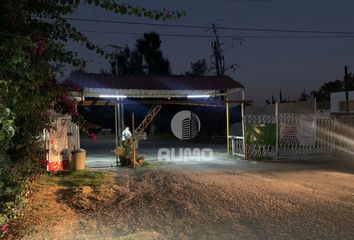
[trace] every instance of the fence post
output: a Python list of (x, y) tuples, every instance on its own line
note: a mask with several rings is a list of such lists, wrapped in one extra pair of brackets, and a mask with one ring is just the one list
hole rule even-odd
[[(115, 118), (114, 116), (115, 124), (115, 150), (118, 146), (118, 140), (119, 136), (117, 136), (121, 133), (118, 132), (118, 126), (117, 111), (117, 104), (115, 104), (114, 107), (114, 114)], [(116, 154), (116, 163), (118, 167), (119, 159), (119, 158)]]
[(242, 138), (243, 138), (242, 144), (244, 159), (246, 159), (248, 158), (247, 153), (247, 145), (246, 134), (246, 130), (247, 118), (245, 116), (245, 93), (243, 89), (242, 94), (241, 112), (242, 134)]
[[(334, 121), (333, 126), (333, 132), (335, 135), (339, 135), (342, 134), (339, 129), (340, 129), (342, 124), (343, 124), (343, 121), (340, 121), (340, 118), (335, 115), (333, 117)], [(332, 135), (333, 150), (333, 155), (339, 155), (340, 151), (338, 151), (340, 148), (342, 144), (341, 139), (339, 138), (334, 137), (333, 133)]]
[(246, 141), (245, 130), (245, 126), (246, 122), (245, 124), (244, 109), (244, 102), (242, 102), (241, 105), (241, 115), (242, 137), (242, 149), (245, 160), (246, 158)]
[(275, 105), (275, 119), (276, 127), (276, 131), (275, 135), (276, 133), (275, 149), (275, 154), (274, 158), (277, 159), (279, 154), (279, 109), (278, 102), (276, 102)]
[(235, 140), (234, 136), (230, 136), (229, 138), (231, 139), (231, 155), (235, 155)]
[(81, 148), (80, 143), (81, 145), (80, 140), (80, 130), (79, 125), (76, 125), (75, 123), (76, 136), (77, 140), (76, 138), (77, 146), (77, 148), (80, 149)]
[(336, 120), (335, 116), (330, 116), (331, 129), (330, 131), (331, 135), (330, 136), (331, 148), (331, 152), (332, 156), (334, 155), (335, 151), (335, 144), (333, 134), (335, 133), (336, 127)]
[(229, 140), (230, 132), (230, 125), (229, 108), (229, 97), (227, 93), (226, 94), (226, 106), (225, 104), (226, 110), (226, 130), (227, 146), (227, 153), (229, 157), (230, 155), (230, 138)]

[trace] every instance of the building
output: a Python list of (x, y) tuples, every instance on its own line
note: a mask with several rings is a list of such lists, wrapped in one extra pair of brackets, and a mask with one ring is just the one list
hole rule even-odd
[[(332, 92), (330, 95), (330, 110), (332, 114), (341, 113), (345, 113), (346, 111), (346, 95), (345, 91), (341, 91), (343, 92)], [(354, 113), (354, 91), (349, 91), (348, 93), (349, 97), (349, 101), (348, 103), (349, 107), (349, 111), (350, 113)]]

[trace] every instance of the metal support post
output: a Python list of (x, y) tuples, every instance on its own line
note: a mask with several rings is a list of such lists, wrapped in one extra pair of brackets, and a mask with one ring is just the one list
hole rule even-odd
[(226, 126), (227, 148), (227, 154), (230, 155), (230, 140), (229, 138), (230, 134), (230, 130), (229, 113), (229, 104), (228, 102), (229, 98), (227, 93), (226, 95)]
[(276, 127), (276, 131), (275, 135), (276, 133), (275, 149), (275, 154), (274, 158), (277, 159), (279, 154), (279, 109), (278, 102), (276, 102), (275, 105), (275, 121)]
[(135, 128), (135, 116), (133, 112), (132, 115), (132, 134), (133, 132), (132, 141), (132, 164), (134, 168), (135, 168), (137, 164), (136, 161), (136, 150), (135, 141), (136, 137)]
[[(115, 148), (119, 147), (118, 146), (118, 127), (117, 112), (117, 105), (114, 105), (114, 109), (115, 123)], [(118, 167), (119, 158), (116, 154), (116, 163)]]

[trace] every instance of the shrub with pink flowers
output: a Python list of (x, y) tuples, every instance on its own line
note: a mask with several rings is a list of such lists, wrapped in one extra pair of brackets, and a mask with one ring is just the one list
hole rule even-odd
[(42, 169), (44, 153), (40, 137), (44, 129), (50, 129), (52, 120), (48, 113), (51, 109), (64, 114), (70, 114), (72, 118), (93, 141), (97, 138), (93, 133), (94, 126), (88, 122), (78, 113), (75, 100), (70, 96), (70, 88), (57, 81), (54, 64), (58, 63), (71, 65), (77, 68), (83, 68), (86, 62), (75, 53), (66, 48), (65, 43), (70, 40), (84, 46), (102, 56), (108, 58), (109, 54), (75, 29), (63, 16), (73, 13), (81, 1), (85, 4), (93, 4), (97, 6), (119, 14), (129, 14), (156, 19), (170, 19), (182, 16), (185, 12), (171, 12), (151, 10), (105, 0), (85, 1), (76, 0), (66, 1), (16, 0), (12, 1), (6, 0), (0, 3), (0, 235), (6, 234), (12, 227), (7, 223), (21, 214), (21, 210), (26, 204), (27, 199), (32, 196), (29, 182), (34, 179)]
[(6, 234), (9, 230), (9, 224), (5, 223), (1, 225), (0, 228), (0, 237), (3, 237), (5, 234), (6, 236)]

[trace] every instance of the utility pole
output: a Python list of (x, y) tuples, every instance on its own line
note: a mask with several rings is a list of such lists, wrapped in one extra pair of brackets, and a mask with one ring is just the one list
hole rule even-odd
[(345, 66), (345, 74), (344, 78), (345, 86), (346, 104), (346, 112), (349, 113), (349, 85), (348, 80), (349, 82), (348, 72), (348, 68), (349, 67)]
[(213, 50), (214, 66), (216, 71), (216, 75), (219, 76), (224, 76), (225, 70), (225, 60), (223, 54), (222, 44), (220, 41), (219, 36), (217, 32), (217, 28), (215, 24), (212, 24), (212, 31), (214, 35), (215, 38), (216, 39), (211, 42), (212, 52)]
[(228, 156), (229, 156), (233, 153), (230, 153), (230, 137), (229, 139), (230, 133), (230, 118), (229, 114), (230, 116), (229, 110), (230, 112), (229, 105), (229, 98), (227, 92), (226, 94), (226, 129), (227, 151)]
[(118, 77), (119, 74), (119, 70), (118, 61), (118, 54), (119, 54), (117, 49), (115, 49), (115, 57), (114, 55), (115, 59), (115, 71), (116, 69), (115, 73)]
[(111, 57), (110, 61), (112, 68), (112, 74), (115, 75), (119, 75), (119, 65), (118, 58), (119, 54), (123, 48), (124, 47), (122, 47), (115, 45), (106, 45), (105, 47), (112, 49), (112, 51), (110, 51), (110, 55)]

